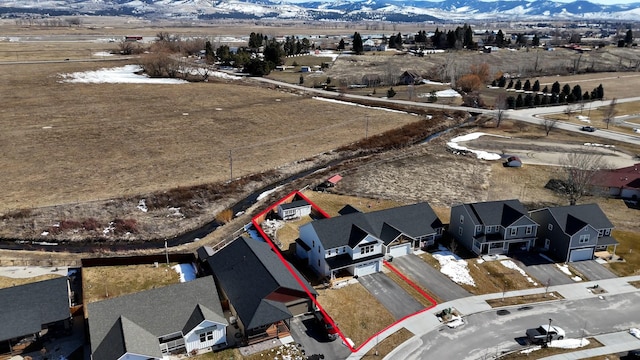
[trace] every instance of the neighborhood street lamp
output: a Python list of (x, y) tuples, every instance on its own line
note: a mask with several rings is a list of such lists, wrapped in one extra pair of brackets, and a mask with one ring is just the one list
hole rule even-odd
[(547, 347), (551, 339), (550, 334), (551, 330), (551, 326), (552, 320), (553, 319), (549, 318), (549, 325), (547, 331), (546, 338), (546, 342), (545, 343)]

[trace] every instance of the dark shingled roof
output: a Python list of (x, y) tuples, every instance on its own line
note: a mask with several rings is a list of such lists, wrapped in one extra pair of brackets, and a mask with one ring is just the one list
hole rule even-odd
[(381, 254), (376, 254), (363, 258), (359, 258), (355, 260), (351, 258), (349, 254), (343, 254), (336, 256), (330, 257), (326, 259), (327, 263), (332, 270), (337, 270), (349, 266), (365, 262), (382, 258), (385, 255)]
[(296, 208), (301, 207), (309, 206), (310, 204), (305, 200), (295, 200), (297, 201), (292, 201), (294, 202), (280, 204), (279, 207), (283, 209), (283, 210), (292, 209)]
[(572, 235), (577, 231), (584, 228), (588, 223), (596, 229), (605, 229), (614, 228), (614, 226), (600, 208), (597, 204), (582, 204), (580, 205), (553, 207), (547, 208), (566, 233)]
[(325, 249), (330, 249), (348, 245), (352, 247), (356, 246), (358, 241), (363, 239), (366, 234), (370, 234), (382, 240), (387, 244), (392, 240), (393, 234), (403, 233), (412, 238), (436, 233), (436, 229), (442, 227), (442, 223), (427, 202), (366, 213), (354, 212), (331, 218), (312, 221), (311, 225), (314, 229)]
[(36, 282), (23, 285), (0, 289), (0, 340), (5, 340), (37, 333), (42, 330), (42, 325), (52, 323), (70, 318), (70, 301), (67, 277), (60, 277), (52, 279)]
[[(207, 261), (220, 286), (224, 291), (245, 327), (250, 329), (287, 319), (293, 316), (284, 304), (270, 300), (264, 299), (277, 290), (292, 290), (301, 297), (307, 297), (305, 290), (292, 275), (280, 259), (265, 242), (240, 237), (210, 257)], [(299, 278), (303, 281), (312, 294), (318, 294), (306, 281), (292, 265), (291, 267)]]
[(507, 200), (484, 202), (465, 204), (463, 206), (467, 207), (469, 213), (475, 217), (475, 223), (489, 226), (500, 225), (504, 227), (508, 227), (519, 219), (524, 216), (528, 216), (527, 210), (523, 206), (518, 199), (513, 199), (511, 200)]
[(129, 352), (151, 357), (162, 357), (157, 337), (180, 331), (187, 333), (204, 320), (227, 324), (222, 309), (212, 275), (183, 283), (176, 284), (88, 304), (89, 326), (93, 360), (114, 360)]

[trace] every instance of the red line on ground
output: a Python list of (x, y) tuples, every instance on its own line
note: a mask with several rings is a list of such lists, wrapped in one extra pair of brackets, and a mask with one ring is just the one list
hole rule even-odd
[(349, 343), (343, 333), (328, 314), (322, 307), (304, 283), (296, 273), (290, 264), (282, 255), (279, 249), (272, 241), (262, 229), (257, 222), (256, 219), (266, 214), (272, 210), (285, 200), (292, 196), (297, 195), (307, 201), (312, 207), (316, 209), (324, 216), (328, 218), (330, 216), (310, 200), (298, 191), (293, 191), (263, 211), (252, 219), (252, 224), (269, 245), (294, 278), (305, 291), (313, 303), (321, 312), (325, 318), (337, 331), (343, 342), (352, 352), (357, 351)]

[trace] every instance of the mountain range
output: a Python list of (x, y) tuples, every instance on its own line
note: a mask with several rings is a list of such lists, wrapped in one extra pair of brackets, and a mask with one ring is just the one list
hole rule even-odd
[(236, 19), (268, 19), (322, 21), (384, 21), (401, 22), (494, 21), (502, 20), (506, 21), (599, 20), (612, 20), (631, 21), (640, 19), (640, 2), (631, 4), (605, 5), (584, 1), (577, 1), (566, 3), (550, 0), (509, 0), (493, 1), (471, 0), (448, 0), (437, 2), (414, 0), (403, 1), (387, 0), (342, 0), (295, 2), (263, 0), (1, 0), (0, 5), (0, 14), (5, 17), (28, 13), (55, 15), (86, 15), (119, 16), (126, 15), (147, 18)]

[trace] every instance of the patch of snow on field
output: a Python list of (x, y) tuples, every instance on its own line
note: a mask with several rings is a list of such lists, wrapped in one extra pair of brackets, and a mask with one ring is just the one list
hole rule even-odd
[(535, 286), (535, 285), (539, 285), (533, 279), (526, 274), (526, 272), (511, 260), (502, 260), (501, 263), (504, 266), (510, 269), (516, 270), (517, 271), (523, 276), (527, 279), (527, 281), (531, 283)]
[(466, 261), (462, 259), (445, 248), (440, 247), (439, 250), (432, 255), (440, 264), (441, 269), (439, 270), (453, 281), (459, 284), (465, 284), (475, 286), (475, 282), (469, 273), (469, 269)]
[[(391, 109), (380, 107), (376, 107), (353, 103), (339, 100), (320, 97), (313, 97), (314, 100), (317, 100), (329, 102), (345, 105), (354, 106), (372, 109), (380, 110), (397, 113), (405, 114), (409, 114), (408, 112)], [(416, 114), (412, 114), (410, 115), (414, 115)]]
[(573, 275), (566, 264), (556, 264), (557, 267), (564, 273), (569, 276), (571, 276)]
[(137, 65), (126, 65), (122, 67), (112, 68), (104, 68), (99, 70), (73, 73), (61, 74), (62, 82), (75, 83), (127, 83), (150, 84), (184, 84), (189, 82), (179, 79), (157, 78), (151, 78), (145, 75), (135, 74), (143, 69)]
[(191, 68), (188, 72), (192, 75), (204, 76), (205, 74), (209, 77), (213, 77), (222, 79), (231, 80), (237, 80), (242, 78), (242, 77), (219, 71), (209, 71), (205, 69), (201, 68)]
[[(589, 340), (584, 338), (580, 339), (573, 339), (553, 340), (549, 343), (549, 347), (567, 349), (574, 349), (582, 347), (589, 345)], [(520, 351), (521, 354), (529, 354), (542, 348), (540, 345), (536, 345), (524, 350)]]
[(324, 50), (317, 50), (319, 51), (311, 52), (310, 55), (320, 57), (330, 57), (334, 62), (336, 59), (340, 54), (336, 53), (332, 51)]
[(445, 90), (437, 91), (436, 94), (437, 97), (461, 97), (461, 95), (456, 91), (452, 89), (449, 89)]
[(280, 189), (283, 186), (278, 186), (270, 190), (268, 190), (258, 195), (257, 200), (257, 201), (261, 200), (269, 195), (274, 192)]
[(148, 212), (148, 209), (146, 205), (145, 199), (141, 199), (138, 204), (137, 207), (140, 211), (145, 212), (145, 213)]
[(113, 54), (109, 52), (104, 51), (100, 51), (100, 52), (93, 53), (92, 56), (99, 57), (106, 57), (113, 56)]
[(450, 83), (446, 83), (433, 81), (429, 80), (422, 80), (423, 85), (424, 84), (439, 85), (450, 85)]
[[(459, 142), (463, 142), (473, 140), (485, 135), (490, 135), (482, 132), (475, 132), (472, 133), (456, 137), (450, 140), (447, 144), (448, 147), (457, 150), (470, 152), (476, 154), (478, 159), (489, 160), (497, 160), (501, 159), (501, 155), (480, 150), (472, 150), (458, 144)], [(496, 135), (491, 135), (492, 136), (498, 136)]]

